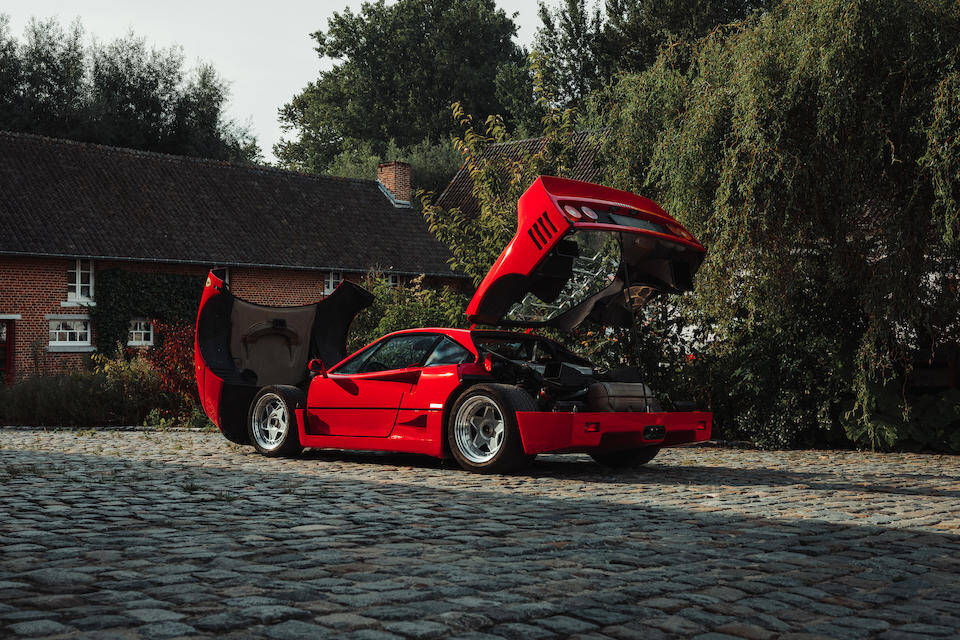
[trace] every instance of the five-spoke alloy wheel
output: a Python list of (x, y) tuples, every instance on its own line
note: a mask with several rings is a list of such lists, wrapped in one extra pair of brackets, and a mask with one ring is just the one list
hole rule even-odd
[(505, 428), (504, 418), (495, 401), (485, 395), (475, 395), (460, 406), (455, 417), (453, 427), (458, 449), (468, 461), (481, 464), (489, 461), (498, 453), (504, 442)]
[(452, 455), (461, 467), (472, 471), (495, 472), (514, 470), (530, 462), (533, 457), (524, 453), (516, 418), (516, 411), (536, 411), (536, 405), (532, 398), (523, 390), (513, 386), (500, 384), (484, 384), (471, 388), (456, 401), (447, 418), (447, 444)]
[(276, 385), (262, 388), (254, 398), (248, 416), (248, 430), (250, 441), (259, 452), (268, 456), (287, 456), (299, 454), (302, 450), (299, 438), (295, 410), (303, 405), (303, 392), (295, 387)]

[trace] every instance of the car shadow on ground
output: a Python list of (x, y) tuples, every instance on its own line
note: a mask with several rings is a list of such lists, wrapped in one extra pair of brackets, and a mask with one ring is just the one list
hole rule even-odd
[[(613, 469), (597, 463), (583, 455), (540, 455), (530, 466), (509, 475), (533, 478), (553, 478), (603, 484), (659, 484), (672, 485), (683, 484), (713, 487), (720, 485), (740, 487), (763, 485), (782, 488), (793, 487), (828, 492), (842, 491), (873, 494), (886, 494), (949, 498), (960, 498), (960, 474), (925, 474), (906, 472), (899, 478), (899, 483), (891, 482), (890, 475), (858, 471), (856, 478), (844, 477), (845, 469), (834, 472), (815, 472), (769, 468), (684, 464), (655, 460), (637, 469)], [(301, 457), (311, 460), (382, 465), (441, 470), (447, 469), (464, 473), (452, 459), (441, 460), (424, 455), (387, 452), (307, 449)], [(935, 486), (916, 486), (919, 480), (936, 480)], [(711, 448), (707, 450), (716, 457), (718, 450)], [(687, 454), (696, 455), (697, 449), (689, 449)], [(730, 455), (737, 455), (737, 450), (729, 450)]]

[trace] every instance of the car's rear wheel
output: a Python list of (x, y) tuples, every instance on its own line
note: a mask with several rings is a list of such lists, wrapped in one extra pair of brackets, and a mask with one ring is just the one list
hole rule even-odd
[(656, 446), (648, 446), (629, 450), (590, 454), (595, 461), (603, 465), (614, 468), (633, 468), (641, 466), (651, 461), (659, 452), (662, 447)]
[(282, 385), (267, 386), (259, 391), (252, 401), (248, 415), (248, 433), (250, 441), (261, 454), (272, 457), (281, 456), (296, 456), (304, 449), (300, 443), (295, 410), (305, 405), (305, 395), (299, 388)]
[(534, 456), (527, 455), (523, 449), (516, 417), (517, 411), (536, 411), (536, 403), (524, 390), (509, 385), (487, 384), (471, 388), (458, 399), (448, 416), (447, 441), (451, 454), (463, 469), (480, 472), (504, 472), (518, 469), (530, 463)]

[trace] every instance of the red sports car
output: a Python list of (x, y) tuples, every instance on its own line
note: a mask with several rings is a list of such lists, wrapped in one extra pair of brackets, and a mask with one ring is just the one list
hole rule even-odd
[(345, 346), (349, 326), (355, 315), (371, 303), (372, 295), (346, 280), (326, 300), (300, 307), (264, 307), (234, 297), (218, 271), (211, 271), (202, 296), (196, 328), (196, 372), (203, 408), (230, 441), (252, 445), (264, 455), (297, 455), (304, 447), (409, 452), (453, 458), (466, 470), (501, 471), (519, 468), (539, 453), (587, 452), (601, 463), (616, 467), (640, 465), (652, 459), (662, 447), (710, 439), (712, 414), (698, 411), (663, 411), (636, 367), (604, 372), (554, 341), (528, 333), (531, 326), (571, 330), (586, 320), (602, 326), (630, 326), (636, 309), (657, 292), (678, 293), (691, 289), (693, 276), (703, 260), (705, 247), (653, 201), (621, 190), (541, 175), (518, 201), (518, 231), (478, 288), (466, 312), (475, 325), (528, 328), (528, 332), (483, 329), (419, 328), (392, 333), (347, 356)]

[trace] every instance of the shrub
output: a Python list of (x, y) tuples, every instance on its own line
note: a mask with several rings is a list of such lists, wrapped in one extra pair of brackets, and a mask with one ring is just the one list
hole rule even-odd
[(165, 393), (180, 396), (199, 402), (198, 390), (194, 370), (194, 345), (195, 331), (193, 326), (185, 323), (173, 323), (154, 321), (155, 346), (143, 353), (143, 357), (149, 362), (160, 377), (161, 390)]
[(160, 377), (142, 357), (129, 358), (119, 350), (113, 358), (98, 354), (93, 357), (93, 369), (73, 371), (61, 374), (34, 376), (0, 392), (0, 415), (6, 423), (52, 426), (88, 426), (140, 424), (150, 409), (168, 400), (161, 392)]
[(163, 428), (178, 425), (202, 427), (211, 425), (200, 407), (193, 372), (193, 331), (189, 326), (158, 323), (155, 330), (158, 339), (156, 348), (143, 352), (123, 348), (118, 344), (113, 356), (95, 354), (91, 359), (92, 368), (54, 374), (36, 375), (0, 392), (0, 420), (8, 424), (24, 424), (46, 426), (77, 426), (88, 427), (143, 424)]

